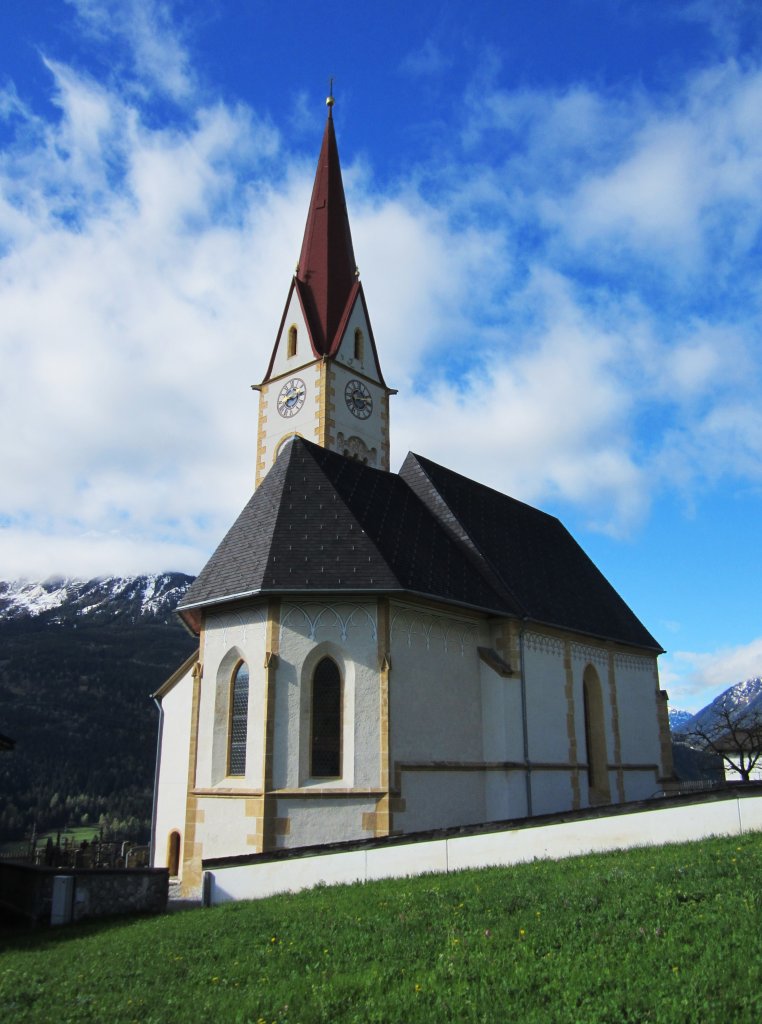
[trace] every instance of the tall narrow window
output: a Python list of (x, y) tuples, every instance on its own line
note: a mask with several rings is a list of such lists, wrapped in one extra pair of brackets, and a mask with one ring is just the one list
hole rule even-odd
[(246, 753), (249, 685), (249, 671), (245, 662), (239, 662), (233, 675), (231, 683), (229, 744), (228, 761), (228, 774), (232, 776), (241, 776), (245, 774), (246, 768)]
[(311, 743), (310, 773), (312, 777), (335, 778), (341, 776), (341, 682), (339, 670), (335, 662), (329, 658), (324, 658), (318, 664), (313, 675), (312, 692), (311, 723), (312, 730)]
[(364, 353), (364, 342), (363, 333), (360, 328), (356, 328), (354, 334), (354, 358), (362, 361)]
[(287, 356), (290, 357), (295, 356), (297, 351), (297, 329), (295, 325), (292, 325), (289, 329), (288, 333)]
[(593, 796), (599, 801), (610, 797), (607, 760), (603, 707), (600, 682), (597, 673), (592, 665), (588, 665), (583, 675), (583, 697), (586, 749), (589, 787)]

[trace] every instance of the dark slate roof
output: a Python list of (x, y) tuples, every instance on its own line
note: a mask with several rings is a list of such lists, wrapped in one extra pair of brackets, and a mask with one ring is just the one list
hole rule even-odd
[(657, 650), (661, 649), (557, 519), (411, 454), (399, 475), (370, 468), (297, 437), (285, 448), (177, 609), (191, 626), (197, 626), (200, 607), (262, 594), (349, 593), (407, 593), (503, 615), (511, 615)]
[(498, 580), (498, 588), (509, 595), (519, 614), (532, 620), (596, 636), (661, 650), (659, 645), (558, 519), (410, 452), (399, 474), (418, 494), (445, 527), (460, 539)]

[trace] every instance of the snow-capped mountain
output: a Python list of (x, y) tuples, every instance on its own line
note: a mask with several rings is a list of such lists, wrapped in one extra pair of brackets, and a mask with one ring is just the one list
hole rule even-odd
[(737, 683), (729, 687), (719, 695), (709, 704), (698, 712), (690, 721), (682, 726), (680, 731), (685, 732), (697, 726), (708, 728), (716, 719), (716, 712), (721, 708), (731, 709), (742, 708), (762, 713), (762, 677), (758, 676)]
[(676, 708), (669, 707), (669, 721), (671, 732), (674, 733), (682, 731), (684, 726), (694, 717), (692, 712)]
[(0, 623), (30, 617), (52, 623), (75, 622), (79, 620), (124, 617), (131, 621), (148, 620), (165, 620), (173, 611), (194, 578), (177, 572), (146, 575), (98, 578), (87, 580), (71, 578), (50, 578), (44, 581), (19, 580), (7, 582), (0, 581)]
[(762, 676), (757, 676), (731, 685), (710, 703), (694, 715), (674, 709), (670, 709), (670, 724), (672, 732), (677, 735), (689, 732), (696, 726), (706, 727), (713, 721), (716, 712), (720, 707), (731, 708), (739, 708), (744, 707), (757, 711), (762, 711)]

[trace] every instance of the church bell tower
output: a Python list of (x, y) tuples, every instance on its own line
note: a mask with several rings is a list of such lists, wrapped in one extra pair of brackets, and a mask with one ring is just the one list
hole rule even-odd
[(389, 396), (395, 393), (384, 381), (362, 286), (354, 254), (332, 115), (334, 96), (328, 96), (328, 112), (299, 260), (290, 286), (270, 362), (262, 382), (253, 387), (260, 392), (255, 486), (259, 485), (287, 441), (296, 434), (329, 449), (381, 469), (389, 470)]

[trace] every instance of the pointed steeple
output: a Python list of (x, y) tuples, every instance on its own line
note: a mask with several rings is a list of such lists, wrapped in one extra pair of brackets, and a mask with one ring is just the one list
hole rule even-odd
[(345, 311), (356, 277), (356, 267), (332, 116), (333, 96), (328, 101), (329, 109), (312, 194), (296, 277), (297, 284), (316, 351), (323, 355), (328, 354)]
[(255, 487), (260, 485), (287, 439), (297, 434), (331, 451), (351, 456), (368, 465), (389, 470), (389, 397), (396, 392), (387, 386), (383, 376), (361, 281), (356, 266), (332, 116), (333, 96), (327, 100), (329, 108), (298, 265), (290, 285), (270, 361), (261, 383), (253, 386), (260, 394)]

